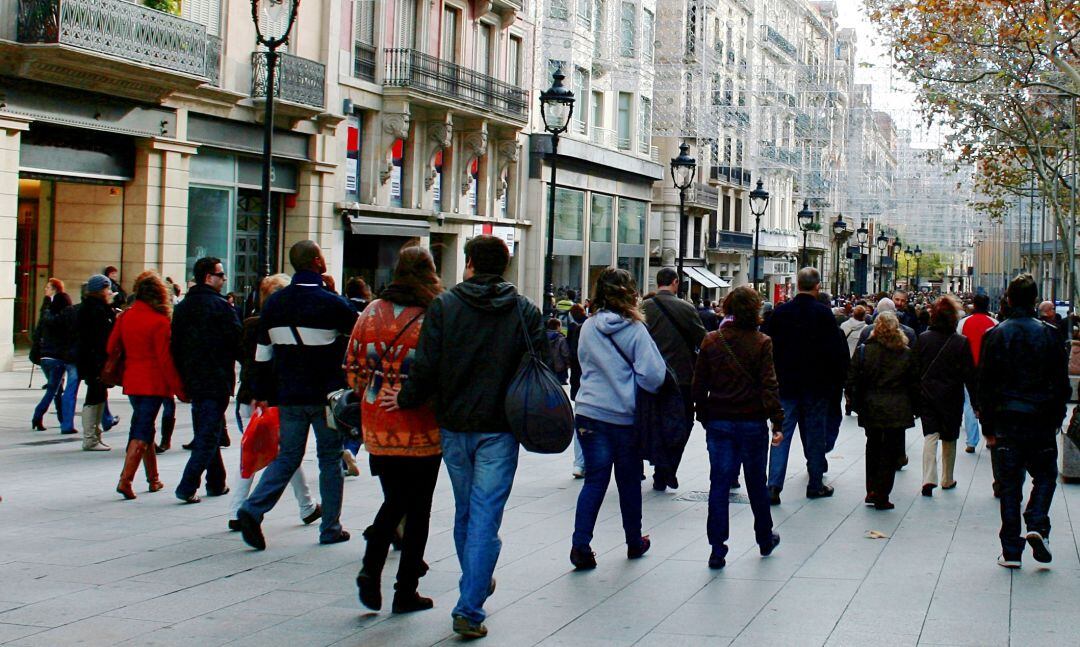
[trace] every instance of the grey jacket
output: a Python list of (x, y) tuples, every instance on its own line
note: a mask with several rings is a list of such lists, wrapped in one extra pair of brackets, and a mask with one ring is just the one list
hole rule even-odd
[[(674, 372), (680, 385), (688, 386), (692, 384), (697, 351), (707, 332), (695, 308), (689, 303), (670, 293), (659, 292), (653, 297), (645, 301), (643, 308), (649, 333), (668, 365)], [(670, 316), (665, 315), (665, 310)]]

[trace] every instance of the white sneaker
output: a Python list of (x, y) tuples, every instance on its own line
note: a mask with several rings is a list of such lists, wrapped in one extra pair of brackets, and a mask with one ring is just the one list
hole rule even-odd
[(1034, 558), (1037, 562), (1044, 563), (1050, 563), (1052, 560), (1052, 555), (1049, 549), (1049, 541), (1036, 531), (1029, 531), (1025, 536), (1027, 543), (1031, 546)]
[(1008, 560), (1002, 554), (997, 561), (998, 565), (1006, 568), (1013, 569), (1019, 569), (1022, 565), (1020, 560)]

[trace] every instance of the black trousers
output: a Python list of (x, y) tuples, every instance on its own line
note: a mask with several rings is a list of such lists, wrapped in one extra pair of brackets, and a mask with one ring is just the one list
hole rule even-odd
[(1024, 550), (1024, 540), (1021, 536), (1021, 508), (1025, 476), (1031, 474), (1032, 486), (1023, 517), (1027, 530), (1039, 532), (1043, 537), (1049, 537), (1051, 526), (1048, 512), (1056, 489), (1058, 448), (1055, 431), (1023, 418), (1013, 417), (992, 423), (991, 430), (997, 437), (997, 445), (994, 452), (997, 467), (995, 477), (999, 481), (1001, 526), (999, 533), (1003, 555), (1010, 559), (1019, 559)]
[(865, 432), (866, 438), (866, 452), (865, 456), (866, 472), (866, 485), (867, 495), (876, 500), (887, 501), (894, 485), (897, 462), (899, 458), (905, 452), (905, 434), (903, 429), (866, 428)]
[(365, 532), (367, 547), (363, 560), (364, 571), (375, 577), (381, 574), (393, 536), (403, 516), (405, 520), (396, 586), (396, 591), (407, 593), (416, 591), (422, 571), (424, 553), (428, 537), (432, 500), (441, 462), (441, 455), (426, 457), (374, 456), (370, 460), (371, 472), (379, 477), (384, 496), (384, 501), (371, 525)]

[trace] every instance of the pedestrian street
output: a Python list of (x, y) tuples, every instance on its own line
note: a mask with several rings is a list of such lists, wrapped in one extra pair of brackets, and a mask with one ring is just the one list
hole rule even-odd
[[(1051, 511), (1053, 564), (1039, 569), (1027, 553), (1021, 571), (997, 567), (999, 520), (986, 448), (957, 456), (957, 488), (926, 499), (919, 494), (922, 438), (917, 428), (906, 434), (911, 464), (898, 475), (892, 512), (864, 507), (863, 433), (849, 416), (829, 462), (835, 497), (809, 501), (802, 496), (806, 479), (797, 437), (782, 505), (771, 509), (782, 543), (770, 558), (761, 558), (754, 543), (750, 510), (740, 489), (733, 491), (731, 551), (724, 571), (710, 571), (705, 530), (708, 463), (701, 426), (696, 427), (680, 472), (680, 490), (657, 494), (644, 482), (644, 531), (652, 536), (653, 548), (643, 559), (627, 561), (614, 486), (608, 492), (592, 545), (600, 565), (592, 572), (574, 572), (567, 558), (579, 483), (571, 478), (571, 457), (523, 454), (502, 528), (503, 549), (496, 572), (497, 590), (487, 603), (489, 636), (478, 643), (491, 646), (908, 645), (1077, 645), (1080, 622), (1080, 561), (1073, 519), (1080, 519), (1080, 487), (1060, 485)], [(450, 613), (457, 596), (458, 565), (452, 540), (453, 500), (445, 470), (438, 479), (426, 560), (431, 567), (419, 590), (436, 601), (433, 610), (397, 616), (360, 607), (354, 582), (363, 548), (361, 534), (382, 500), (362, 453), (360, 477), (346, 479), (342, 522), (354, 535), (348, 543), (318, 546), (317, 527), (300, 524), (290, 490), (264, 522), (268, 550), (253, 552), (228, 528), (227, 496), (184, 506), (171, 495), (188, 454), (179, 445), (192, 437), (189, 407), (180, 404), (174, 448), (158, 458), (165, 490), (150, 495), (140, 476), (134, 501), (125, 501), (115, 492), (131, 408), (114, 388), (111, 407), (124, 421), (104, 437), (112, 452), (82, 452), (76, 436), (61, 436), (51, 413), (44, 432), (30, 432), (30, 413), (40, 394), (40, 372), (29, 389), (29, 364), (23, 356), (16, 359), (16, 371), (0, 377), (0, 644), (24, 646), (98, 645), (169, 646), (415, 646), (460, 643), (451, 631)], [(238, 471), (239, 432), (231, 425), (232, 447), (223, 452), (230, 478)], [(312, 439), (304, 465), (313, 486), (317, 470)], [(393, 553), (383, 575), (385, 591), (390, 591), (398, 557)]]

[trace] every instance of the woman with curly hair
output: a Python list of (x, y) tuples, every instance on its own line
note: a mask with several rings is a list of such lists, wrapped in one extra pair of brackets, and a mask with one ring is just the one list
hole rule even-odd
[(642, 557), (650, 546), (649, 537), (641, 534), (641, 495), (640, 482), (642, 463), (634, 428), (637, 388), (656, 393), (667, 377), (667, 366), (644, 324), (638, 304), (637, 288), (631, 274), (623, 269), (607, 268), (597, 278), (592, 306), (595, 314), (582, 323), (578, 343), (578, 357), (582, 372), (580, 388), (576, 395), (575, 427), (585, 459), (585, 480), (578, 499), (570, 560), (578, 570), (596, 568), (595, 556), (590, 546), (598, 513), (614, 469), (629, 559)]
[(913, 427), (919, 401), (920, 386), (917, 357), (907, 345), (907, 339), (894, 312), (884, 311), (875, 318), (873, 330), (867, 342), (856, 350), (846, 384), (846, 391), (849, 407), (858, 413), (858, 424), (864, 428), (866, 439), (866, 503), (881, 511), (896, 507), (888, 500), (894, 484), (898, 461), (904, 452), (905, 429)]
[[(762, 298), (752, 287), (742, 286), (727, 294), (723, 302), (724, 324), (704, 338), (696, 362), (692, 391), (698, 418), (704, 424), (710, 461), (710, 485), (707, 532), (711, 550), (708, 567), (718, 569), (725, 567), (729, 532), (729, 488), (742, 466), (753, 515), (756, 539), (762, 556), (769, 556), (779, 543), (779, 535), (773, 531), (766, 471), (770, 443), (778, 446), (783, 437), (781, 429), (784, 416), (779, 397), (779, 388), (774, 366), (771, 338), (758, 331)], [(768, 424), (771, 420), (773, 430), (770, 438)]]
[(931, 496), (938, 483), (937, 445), (941, 443), (941, 488), (945, 490), (957, 486), (953, 476), (957, 443), (963, 418), (965, 386), (972, 399), (975, 394), (975, 369), (973, 355), (966, 338), (956, 332), (960, 307), (953, 297), (945, 294), (930, 307), (929, 329), (921, 334), (917, 346), (921, 368), (922, 428), (924, 439), (922, 496)]
[(107, 348), (110, 355), (119, 347), (124, 355), (123, 375), (119, 385), (128, 397), (133, 410), (125, 460), (116, 491), (126, 499), (136, 499), (131, 483), (140, 463), (143, 464), (150, 492), (156, 492), (164, 487), (158, 476), (156, 454), (154, 450), (155, 420), (164, 402), (175, 396), (186, 402), (183, 385), (175, 367), (170, 348), (171, 331), (172, 299), (161, 277), (154, 271), (145, 271), (136, 278), (133, 289), (134, 304), (118, 318), (109, 339)]

